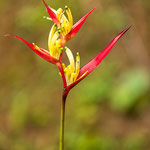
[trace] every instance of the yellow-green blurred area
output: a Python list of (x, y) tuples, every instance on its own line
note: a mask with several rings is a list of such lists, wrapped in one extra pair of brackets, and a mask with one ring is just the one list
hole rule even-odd
[[(132, 28), (121, 38), (103, 62), (94, 71), (69, 93), (66, 109), (65, 138), (65, 150), (150, 150), (150, 41), (150, 0), (51, 0), (45, 0), (49, 5), (56, 9), (68, 5), (72, 11), (75, 23), (92, 8), (97, 7), (88, 18), (74, 39), (68, 42), (67, 46), (73, 51), (74, 55), (78, 52), (80, 53), (82, 66), (88, 62), (107, 46), (112, 39), (120, 32), (127, 27), (132, 24)], [(17, 35), (46, 49), (47, 45), (48, 37), (52, 22), (43, 18), (43, 16), (49, 16), (41, 0), (1, 0), (0, 3), (0, 96), (0, 150), (58, 150), (59, 139), (60, 111), (62, 84), (61, 78), (56, 67), (42, 59), (31, 51), (26, 45), (18, 40), (11, 37), (7, 38), (2, 36), (9, 33)], [(67, 65), (68, 61), (65, 56), (64, 60)]]

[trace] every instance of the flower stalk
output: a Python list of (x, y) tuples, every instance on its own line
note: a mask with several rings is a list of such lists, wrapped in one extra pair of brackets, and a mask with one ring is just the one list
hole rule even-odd
[(65, 103), (62, 99), (61, 113), (60, 127), (60, 141), (59, 150), (64, 150), (64, 130), (65, 116)]
[(64, 150), (64, 134), (65, 120), (65, 110), (66, 98), (62, 96), (61, 110), (61, 114), (60, 125), (60, 141), (59, 150)]
[(60, 126), (60, 139), (59, 150), (64, 150), (64, 135), (65, 131), (64, 133), (65, 127), (65, 115), (66, 101), (67, 96), (69, 91), (68, 92), (65, 88), (62, 95), (61, 109), (61, 113)]

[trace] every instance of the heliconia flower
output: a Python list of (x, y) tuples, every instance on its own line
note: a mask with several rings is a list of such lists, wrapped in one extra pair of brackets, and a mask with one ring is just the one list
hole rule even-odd
[(59, 60), (60, 55), (62, 52), (63, 48), (61, 46), (61, 41), (60, 34), (57, 30), (56, 24), (54, 24), (50, 32), (48, 40), (48, 46), (50, 53), (50, 55), (58, 60)]
[(63, 37), (63, 39), (65, 42), (73, 38), (77, 33), (85, 21), (86, 19), (94, 9), (93, 9), (82, 18), (75, 24), (73, 26), (73, 18), (70, 10), (66, 5), (65, 10), (67, 14), (67, 18), (64, 14), (64, 12), (62, 8), (59, 8), (57, 11), (51, 8), (50, 9), (44, 0), (43, 1), (47, 10), (49, 14), (49, 15), (54, 23), (58, 26), (58, 31), (59, 29)]
[(20, 37), (19, 37), (15, 35), (14, 35), (9, 34), (5, 36), (12, 36), (16, 38), (17, 38), (23, 42), (37, 54), (44, 59), (49, 62), (54, 64), (58, 63), (58, 60), (50, 55), (50, 53), (42, 48), (39, 47), (33, 43), (33, 44), (30, 43)]
[[(62, 36), (64, 37), (71, 31), (73, 23), (73, 19), (72, 16), (71, 11), (66, 5), (65, 7), (65, 11), (64, 12), (62, 8), (59, 8), (56, 12), (56, 10), (51, 8), (52, 10), (56, 15), (56, 16), (58, 19), (60, 23), (58, 27), (58, 31), (61, 32)], [(67, 18), (64, 14), (64, 13), (66, 10), (67, 16)]]
[[(106, 48), (102, 51), (93, 59), (87, 64), (80, 69), (78, 73), (78, 70), (76, 73), (73, 65), (74, 64), (74, 60), (72, 55), (69, 50), (67, 53), (69, 54), (67, 54), (70, 61), (70, 63), (69, 67), (65, 68), (66, 70), (65, 74), (67, 82), (67, 88), (66, 88), (68, 91), (81, 81), (83, 79), (99, 65), (101, 61), (105, 58), (110, 51), (118, 40), (128, 31), (131, 26), (130, 26), (124, 30), (116, 36)], [(76, 75), (74, 79), (74, 74), (78, 75), (77, 76), (76, 78)], [(77, 68), (79, 69), (80, 67), (78, 66)], [(80, 63), (79, 64), (80, 66)]]
[(65, 46), (65, 51), (68, 57), (69, 61), (70, 64), (66, 67), (64, 63), (61, 65), (63, 65), (64, 73), (66, 79), (67, 85), (69, 85), (76, 81), (77, 78), (79, 74), (80, 68), (80, 58), (79, 53), (77, 53), (76, 58), (76, 64), (74, 58), (74, 57), (70, 49), (66, 47)]

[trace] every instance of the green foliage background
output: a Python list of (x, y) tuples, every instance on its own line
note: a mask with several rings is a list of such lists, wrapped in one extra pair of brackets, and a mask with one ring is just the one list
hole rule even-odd
[[(78, 51), (80, 52), (82, 66), (95, 56), (121, 31), (128, 26), (132, 24), (132, 28), (128, 32), (116, 45), (111, 52), (98, 68), (93, 72), (76, 87), (71, 92), (68, 97), (66, 115), (66, 136), (65, 138), (66, 150), (150, 150), (150, 74), (149, 70), (150, 66), (150, 22), (149, 18), (150, 12), (150, 0), (86, 0), (47, 0), (46, 2), (52, 7), (56, 9), (67, 5), (71, 8), (75, 23), (78, 20), (91, 9), (95, 7), (97, 8), (89, 17), (75, 38), (68, 43), (68, 47), (72, 50), (74, 54)], [(52, 23), (42, 17), (48, 15), (44, 6), (41, 0), (1, 0), (0, 3), (0, 57), (0, 117), (0, 150), (58, 150), (60, 108), (61, 98), (62, 82), (56, 67), (43, 60), (36, 55), (25, 45), (19, 41), (13, 38), (7, 38), (3, 36), (8, 33), (15, 34), (25, 39), (30, 42), (34, 42), (41, 47), (47, 49), (47, 39)], [(66, 57), (64, 57), (66, 64), (68, 63)]]

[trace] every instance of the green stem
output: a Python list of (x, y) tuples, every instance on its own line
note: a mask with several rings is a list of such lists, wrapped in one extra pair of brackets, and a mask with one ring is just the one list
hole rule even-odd
[(61, 115), (60, 128), (60, 145), (59, 150), (64, 150), (64, 130), (65, 116), (65, 105), (67, 94), (68, 93), (64, 92), (62, 98), (61, 111)]

